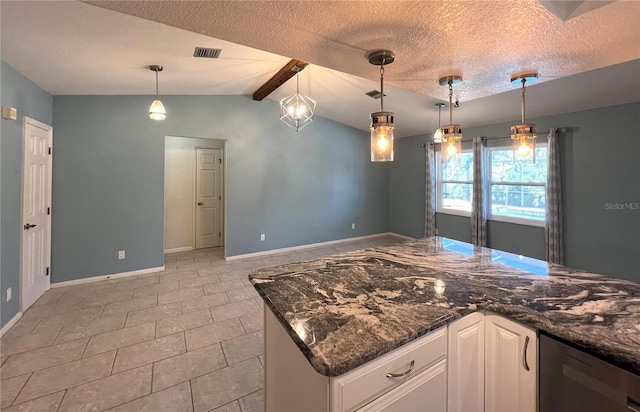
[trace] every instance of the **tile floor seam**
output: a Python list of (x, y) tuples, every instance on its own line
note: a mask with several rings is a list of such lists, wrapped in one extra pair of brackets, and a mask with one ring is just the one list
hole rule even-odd
[(119, 348), (116, 348), (118, 349), (115, 349), (115, 353), (110, 370), (109, 371), (109, 375), (107, 376), (111, 376), (115, 374), (113, 372), (115, 364), (118, 355)]
[[(24, 389), (29, 381), (33, 375), (34, 372), (30, 372), (29, 375), (30, 375), (24, 383), (18, 392), (17, 392), (15, 397), (12, 401), (11, 405), (9, 406), (13, 406), (15, 403), (15, 402), (19, 397), (21, 393)], [(21, 376), (23, 375), (19, 375), (17, 376)], [(11, 379), (13, 378), (8, 378)]]
[(58, 405), (55, 412), (60, 412), (61, 405), (63, 404), (64, 398), (65, 398), (67, 394), (67, 390), (65, 389), (62, 397), (59, 404)]
[(189, 384), (189, 388), (191, 396), (191, 402), (192, 412), (195, 411), (195, 406), (194, 399), (193, 390), (191, 382), (191, 379), (188, 380)]
[[(64, 390), (66, 396), (66, 392), (70, 389), (80, 386), (106, 378), (112, 375), (107, 375), (105, 376), (99, 377), (92, 379), (87, 380), (80, 383), (75, 384), (68, 387), (56, 390), (53, 392), (47, 393), (32, 399), (27, 400), (21, 403), (24, 403), (29, 402), (42, 397), (51, 395)], [(61, 365), (56, 365), (50, 368), (56, 367)], [(51, 369), (49, 368), (45, 368), (47, 369), (43, 369), (41, 370)], [(114, 356), (114, 361), (115, 359), (115, 354)], [(60, 404), (62, 405), (62, 400)]]

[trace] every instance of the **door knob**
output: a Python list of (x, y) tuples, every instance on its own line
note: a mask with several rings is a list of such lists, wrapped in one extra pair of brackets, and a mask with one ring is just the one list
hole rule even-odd
[(29, 223), (26, 224), (23, 226), (25, 231), (26, 230), (27, 230), (31, 228), (36, 227), (36, 225), (34, 224), (27, 224)]
[(202, 202), (198, 202), (197, 204), (198, 206), (202, 206), (204, 204)]

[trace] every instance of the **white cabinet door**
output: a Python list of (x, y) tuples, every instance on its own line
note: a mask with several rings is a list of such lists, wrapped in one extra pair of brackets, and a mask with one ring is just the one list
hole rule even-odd
[(425, 371), (367, 405), (357, 411), (360, 412), (427, 412), (446, 411), (447, 407), (446, 390), (447, 392), (446, 365), (446, 360), (443, 360)]
[(537, 402), (537, 338), (534, 330), (498, 315), (487, 313), (485, 319), (485, 330), (486, 334), (485, 349), (486, 362), (485, 371), (485, 411), (502, 411), (535, 412)]
[(476, 312), (448, 324), (448, 331), (448, 411), (457, 412), (463, 411), (476, 412), (484, 410), (485, 341), (485, 334), (484, 313)]

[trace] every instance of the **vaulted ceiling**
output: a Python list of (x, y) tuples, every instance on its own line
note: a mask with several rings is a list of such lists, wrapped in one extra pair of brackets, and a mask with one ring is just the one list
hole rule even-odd
[[(432, 132), (437, 127), (438, 111), (434, 104), (447, 100), (448, 90), (438, 84), (438, 78), (452, 74), (462, 75), (464, 81), (453, 89), (460, 106), (454, 109), (454, 121), (466, 127), (520, 119), (520, 89), (508, 81), (514, 73), (537, 70), (540, 80), (527, 88), (527, 118), (640, 101), (640, 1), (539, 1), (531, 0), (473, 1), (435, 1), (0, 1), (2, 25), (0, 57), (52, 94), (152, 94), (155, 90), (155, 77), (146, 67), (154, 63), (166, 67), (160, 74), (160, 94), (251, 94), (292, 58), (311, 63), (300, 74), (300, 91), (317, 100), (319, 115), (368, 131), (368, 114), (379, 109), (379, 103), (364, 94), (379, 87), (379, 69), (369, 63), (366, 57), (372, 50), (387, 49), (396, 52), (396, 61), (385, 68), (385, 109), (395, 111), (398, 137)], [(197, 46), (223, 49), (218, 59), (195, 58), (192, 51)], [(277, 101), (296, 90), (291, 80), (267, 97)]]

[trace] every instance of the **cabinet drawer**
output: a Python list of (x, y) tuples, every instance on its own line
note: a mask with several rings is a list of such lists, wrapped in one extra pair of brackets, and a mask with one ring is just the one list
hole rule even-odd
[[(331, 395), (332, 401), (331, 410), (335, 412), (340, 411), (353, 411), (388, 391), (414, 377), (424, 370), (446, 357), (447, 344), (446, 327), (443, 327), (397, 349), (383, 356), (340, 376), (331, 379)], [(393, 377), (387, 377), (388, 373), (403, 376)]]

